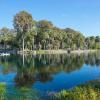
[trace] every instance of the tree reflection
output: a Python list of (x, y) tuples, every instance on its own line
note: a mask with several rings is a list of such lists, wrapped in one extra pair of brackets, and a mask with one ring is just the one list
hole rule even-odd
[(27, 85), (31, 85), (35, 82), (34, 69), (35, 71), (34, 66), (34, 62), (31, 56), (27, 57), (29, 56), (24, 55), (24, 60), (23, 58), (23, 55), (21, 57), (20, 55), (16, 62), (18, 63), (16, 63), (17, 67), (17, 73), (15, 79), (16, 85), (21, 86)]
[(28, 85), (29, 86), (33, 85), (34, 82), (39, 81), (43, 83), (45, 82), (52, 81), (53, 79), (53, 75), (54, 75), (62, 71), (68, 73), (70, 73), (74, 71), (80, 70), (84, 64), (91, 65), (92, 67), (95, 66), (100, 66), (100, 53), (90, 53), (86, 54), (68, 54), (64, 55), (60, 54), (55, 55), (55, 54), (50, 55), (44, 54), (46, 55), (35, 55), (37, 56), (29, 55), (24, 55), (24, 59), (23, 60), (23, 56), (19, 55), (13, 55), (9, 57), (0, 57), (0, 64), (2, 68), (2, 73), (6, 73), (5, 74), (12, 72), (16, 72), (17, 73), (15, 79), (14, 79), (17, 86), (24, 86)]

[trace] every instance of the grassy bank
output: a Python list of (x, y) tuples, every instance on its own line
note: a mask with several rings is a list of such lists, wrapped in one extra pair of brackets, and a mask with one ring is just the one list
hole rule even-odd
[[(46, 97), (47, 98), (43, 100), (100, 100), (100, 79), (97, 80), (89, 82), (88, 83), (84, 85), (84, 84), (80, 86), (78, 86), (71, 90), (62, 90), (61, 92), (55, 93), (52, 94)], [(17, 95), (20, 96), (21, 99), (24, 95), (25, 97), (24, 99), (22, 100), (25, 100), (27, 99), (25, 99), (27, 97), (28, 99), (27, 100), (32, 100), (33, 100), (34, 97), (36, 99), (34, 100), (39, 100), (41, 99), (37, 98), (37, 93), (32, 91), (28, 91), (28, 89), (26, 88), (21, 88), (20, 91), (21, 95), (16, 94), (8, 95), (6, 89), (6, 84), (4, 83), (0, 83), (0, 100), (8, 100), (9, 96), (13, 98), (15, 98), (13, 97), (20, 98), (15, 96)], [(30, 98), (31, 96), (31, 99), (29, 99)], [(12, 98), (11, 100), (13, 100)]]
[(100, 100), (100, 79), (97, 80), (89, 82), (88, 83), (84, 85), (78, 86), (71, 90), (62, 90), (61, 92), (57, 93), (56, 93), (52, 96), (50, 100)]

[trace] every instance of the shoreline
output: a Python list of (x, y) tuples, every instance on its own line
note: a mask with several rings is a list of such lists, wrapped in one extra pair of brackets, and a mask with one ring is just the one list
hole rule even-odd
[[(91, 53), (98, 51), (100, 51), (100, 50), (95, 49), (95, 50), (90, 49), (86, 50), (73, 50), (69, 52), (71, 53), (68, 53), (68, 50), (64, 50), (60, 49), (58, 50), (26, 50), (25, 49), (24, 54), (75, 54), (88, 53), (93, 52)], [(23, 51), (18, 51), (18, 54), (23, 54)]]

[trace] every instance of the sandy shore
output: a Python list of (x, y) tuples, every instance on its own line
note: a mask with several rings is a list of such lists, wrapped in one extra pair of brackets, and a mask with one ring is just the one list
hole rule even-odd
[[(66, 50), (37, 50), (31, 51), (27, 50), (29, 51), (24, 51), (25, 54), (29, 54), (27, 53), (31, 54), (29, 53), (34, 54), (68, 54), (68, 51)], [(100, 50), (74, 50), (70, 52), (71, 54), (76, 53), (80, 54), (83, 53), (88, 53), (93, 52), (100, 51)], [(20, 54), (23, 54), (23, 52), (21, 51), (17, 52)]]
[(73, 50), (75, 51), (71, 51), (71, 53), (86, 53), (95, 52), (99, 50)]

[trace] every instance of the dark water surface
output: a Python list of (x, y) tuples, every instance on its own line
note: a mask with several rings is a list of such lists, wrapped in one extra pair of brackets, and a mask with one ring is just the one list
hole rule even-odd
[[(15, 96), (17, 97), (13, 99), (16, 100), (40, 100), (41, 96), (43, 96), (47, 93), (52, 92), (56, 92), (65, 89), (70, 89), (76, 86), (98, 78), (100, 78), (100, 52), (95, 52), (97, 53), (81, 54), (75, 54), (67, 55), (69, 54), (64, 54), (54, 55), (56, 54), (48, 55), (35, 55), (37, 56), (31, 55), (27, 55), (29, 56), (23, 55), (25, 56), (17, 55), (13, 55), (6, 57), (0, 57), (0, 80), (1, 84), (2, 82), (6, 84), (5, 91), (6, 89), (6, 93), (11, 100), (12, 100), (13, 97), (11, 96)], [(23, 99), (18, 99), (18, 97), (21, 98)]]

